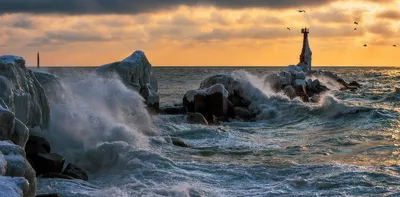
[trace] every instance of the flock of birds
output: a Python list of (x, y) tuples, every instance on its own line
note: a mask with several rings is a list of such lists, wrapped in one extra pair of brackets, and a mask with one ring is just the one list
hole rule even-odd
[[(298, 10), (298, 12), (302, 13), (306, 13), (306, 11), (304, 10)], [(356, 25), (358, 25), (358, 22), (356, 21), (353, 23)], [(364, 47), (367, 47), (367, 44), (364, 44)], [(397, 47), (397, 45), (393, 45), (393, 47)], [(292, 30), (288, 27), (287, 28), (288, 30)], [(357, 26), (356, 28), (353, 29), (356, 30), (357, 30)]]

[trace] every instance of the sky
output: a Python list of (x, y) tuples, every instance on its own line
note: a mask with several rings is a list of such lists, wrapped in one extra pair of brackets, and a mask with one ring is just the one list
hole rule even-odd
[[(41, 65), (46, 66), (97, 66), (121, 60), (138, 50), (143, 50), (153, 66), (284, 66), (298, 63), (302, 45), (301, 28), (310, 28), (309, 40), (313, 56), (313, 65), (322, 66), (400, 66), (400, 0), (56, 0), (0, 0), (0, 55), (10, 54), (24, 57), (29, 67), (36, 65), (36, 53), (40, 51)], [(307, 13), (297, 12), (300, 8)]]

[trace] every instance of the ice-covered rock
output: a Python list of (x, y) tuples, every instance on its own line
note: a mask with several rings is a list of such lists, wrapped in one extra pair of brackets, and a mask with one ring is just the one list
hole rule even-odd
[(12, 112), (5, 109), (0, 106), (0, 140), (9, 140), (18, 145), (24, 148), (29, 136), (29, 130), (22, 122), (15, 118), (15, 116)]
[(159, 106), (159, 101), (158, 86), (157, 81), (155, 77), (151, 71), (151, 65), (145, 55), (143, 51), (135, 51), (133, 54), (121, 61), (108, 64), (101, 66), (95, 70), (96, 73), (107, 77), (113, 77), (114, 73), (118, 75), (122, 80), (126, 86), (133, 89), (141, 94), (141, 95), (146, 101), (149, 106), (157, 110), (158, 110)]
[(47, 96), (50, 101), (59, 102), (64, 100), (65, 98), (65, 90), (62, 84), (60, 79), (56, 76), (48, 73), (35, 71), (33, 72), (36, 78), (45, 90)]
[(29, 163), (25, 158), (25, 153), (21, 146), (16, 145), (9, 141), (0, 141), (0, 196), (24, 196), (31, 197), (35, 196), (36, 192), (36, 176), (35, 172)]
[(15, 115), (21, 122), (30, 127), (40, 126), (47, 129), (50, 117), (50, 106), (45, 91), (36, 78), (33, 72), (25, 67), (25, 60), (21, 57), (8, 55), (6, 56), (0, 56), (0, 104), (5, 108), (15, 113)]

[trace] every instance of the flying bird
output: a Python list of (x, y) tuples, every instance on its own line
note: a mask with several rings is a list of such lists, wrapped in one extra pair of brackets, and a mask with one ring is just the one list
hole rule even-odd
[(393, 47), (398, 47), (395, 45), (393, 45)]
[(354, 24), (358, 25), (358, 22), (354, 22)]
[(287, 28), (288, 30), (292, 30), (288, 27)]
[(357, 28), (354, 28), (354, 30), (357, 30)]
[(367, 47), (367, 44), (364, 44), (364, 47)]
[(304, 10), (298, 10), (298, 12), (307, 12)]

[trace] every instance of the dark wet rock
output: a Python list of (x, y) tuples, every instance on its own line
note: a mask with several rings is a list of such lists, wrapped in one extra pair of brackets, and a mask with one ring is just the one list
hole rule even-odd
[(250, 120), (252, 116), (251, 112), (247, 109), (242, 107), (234, 107), (235, 115), (241, 119), (244, 120)]
[(36, 172), (37, 175), (41, 175), (43, 174), (50, 173), (61, 174), (65, 161), (64, 157), (61, 156), (55, 153), (40, 153), (36, 155), (31, 155), (28, 157), (28, 161), (29, 161)]
[(191, 147), (183, 140), (178, 138), (172, 137), (171, 138), (172, 144), (176, 146), (183, 147)]
[(167, 107), (160, 109), (160, 113), (164, 114), (177, 115), (186, 113), (186, 108), (182, 106), (177, 106), (175, 107)]
[(80, 180), (88, 181), (88, 176), (86, 172), (82, 169), (78, 167), (73, 164), (69, 163), (66, 167), (62, 173), (62, 175), (66, 175), (72, 177), (76, 179), (82, 179)]
[(208, 125), (208, 121), (205, 118), (201, 113), (189, 113), (186, 115), (186, 119), (188, 123), (193, 124), (201, 124)]
[(400, 88), (396, 87), (395, 88), (394, 92), (398, 94), (400, 94)]
[(208, 88), (205, 88), (197, 90), (191, 90), (186, 93), (183, 99), (183, 103), (188, 112), (195, 113), (201, 113), (205, 117), (208, 122), (213, 122), (213, 116), (220, 117), (224, 117), (224, 120), (234, 116), (234, 112), (232, 103), (228, 99), (228, 92), (222, 84), (216, 84)]
[(55, 194), (45, 194), (37, 195), (34, 197), (63, 197), (59, 194), (53, 193)]
[(50, 153), (51, 149), (50, 143), (44, 138), (39, 136), (34, 135), (30, 135), (27, 143), (26, 144), (25, 151), (28, 156), (31, 155), (36, 155), (40, 153)]
[(359, 84), (357, 81), (353, 81), (349, 83), (350, 86), (354, 86), (359, 88), (363, 85)]
[(52, 178), (67, 179), (75, 179), (72, 177), (67, 175), (56, 173), (44, 173), (46, 174), (42, 174), (38, 177), (45, 178)]

